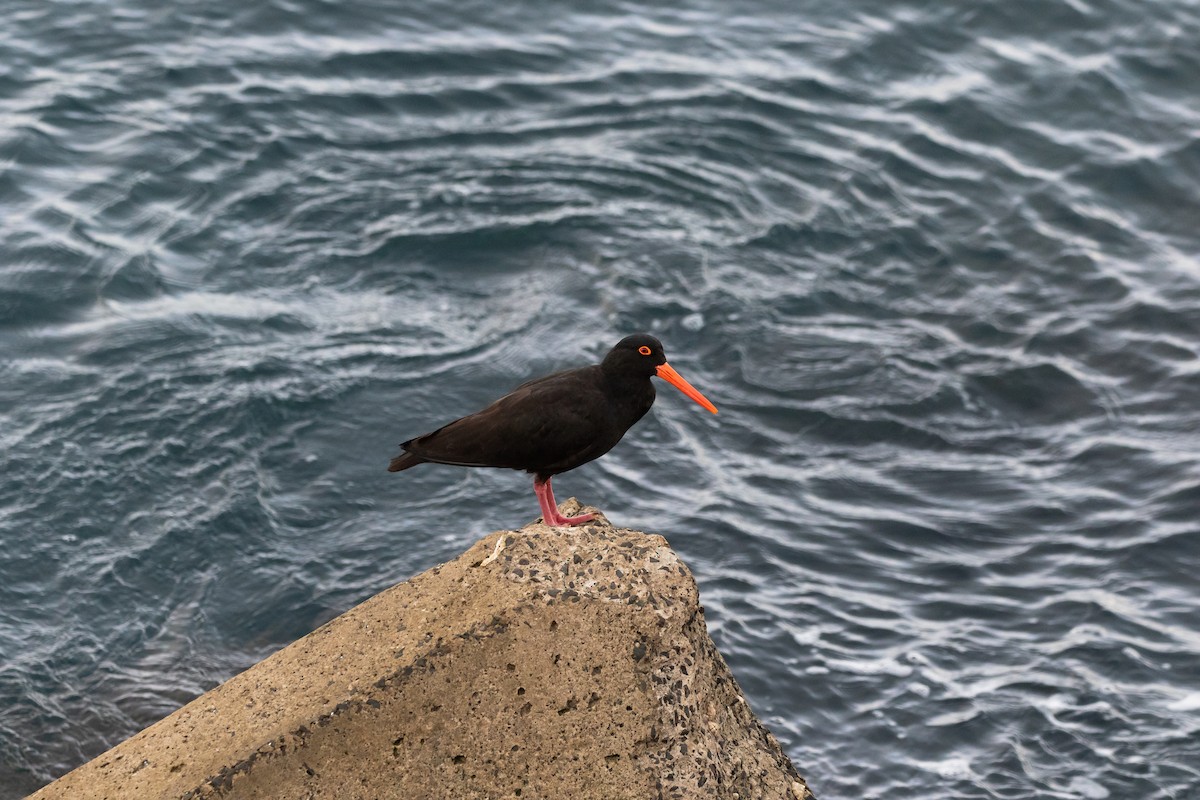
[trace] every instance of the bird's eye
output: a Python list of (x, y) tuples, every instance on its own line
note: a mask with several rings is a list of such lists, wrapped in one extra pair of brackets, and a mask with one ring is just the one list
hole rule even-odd
[(652, 351), (650, 347), (644, 345), (638, 348), (639, 353), (644, 356), (650, 356)]

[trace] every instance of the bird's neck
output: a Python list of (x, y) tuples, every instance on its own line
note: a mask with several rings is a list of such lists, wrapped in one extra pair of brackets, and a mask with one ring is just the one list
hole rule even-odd
[(647, 412), (654, 402), (656, 392), (651, 379), (645, 376), (631, 375), (626, 371), (606, 370), (602, 366), (601, 371), (604, 377), (605, 391), (609, 398), (611, 407), (622, 417), (631, 417), (634, 422)]

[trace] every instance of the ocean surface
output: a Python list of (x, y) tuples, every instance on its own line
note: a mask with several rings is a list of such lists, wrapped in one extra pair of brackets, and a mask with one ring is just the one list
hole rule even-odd
[(664, 340), (671, 363), (722, 409), (715, 418), (664, 384), (654, 409), (609, 456), (556, 479), (557, 495), (600, 505), (615, 523), (664, 534), (697, 575), (711, 631), (749, 699), (821, 798), (1200, 799), (1200, 7), (1192, 0), (1062, 0), (589, 3), (7, 0), (0, 15), (0, 799), (22, 797), (385, 587), (455, 556), (487, 532), (530, 522), (539, 512), (527, 475), (436, 466), (387, 474), (397, 443), (470, 411), (531, 376), (595, 361), (624, 334), (649, 330)]

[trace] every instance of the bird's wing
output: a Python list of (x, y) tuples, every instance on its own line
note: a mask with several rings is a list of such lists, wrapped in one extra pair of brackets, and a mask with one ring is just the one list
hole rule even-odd
[[(461, 466), (502, 467), (535, 471), (570, 462), (594, 449), (606, 430), (607, 404), (595, 396), (599, 393), (593, 382), (573, 371), (553, 375), (524, 384), (481, 411), (455, 421), (431, 433), (403, 443), (405, 450), (425, 460)], [(577, 374), (575, 380), (563, 380), (564, 375)]]

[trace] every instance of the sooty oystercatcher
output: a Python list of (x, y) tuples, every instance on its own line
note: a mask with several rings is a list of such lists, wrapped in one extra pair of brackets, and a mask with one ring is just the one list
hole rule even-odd
[(657, 395), (650, 378), (659, 376), (714, 414), (718, 409), (668, 365), (661, 342), (648, 334), (626, 336), (611, 349), (600, 364), (556, 373), (525, 383), (482, 410), (400, 444), (405, 452), (391, 460), (388, 470), (394, 473), (427, 462), (460, 466), (508, 468), (530, 472), (546, 525), (577, 525), (593, 519), (592, 513), (569, 517), (560, 515), (552, 492), (551, 478), (600, 457), (616, 445), (629, 428), (649, 411)]

